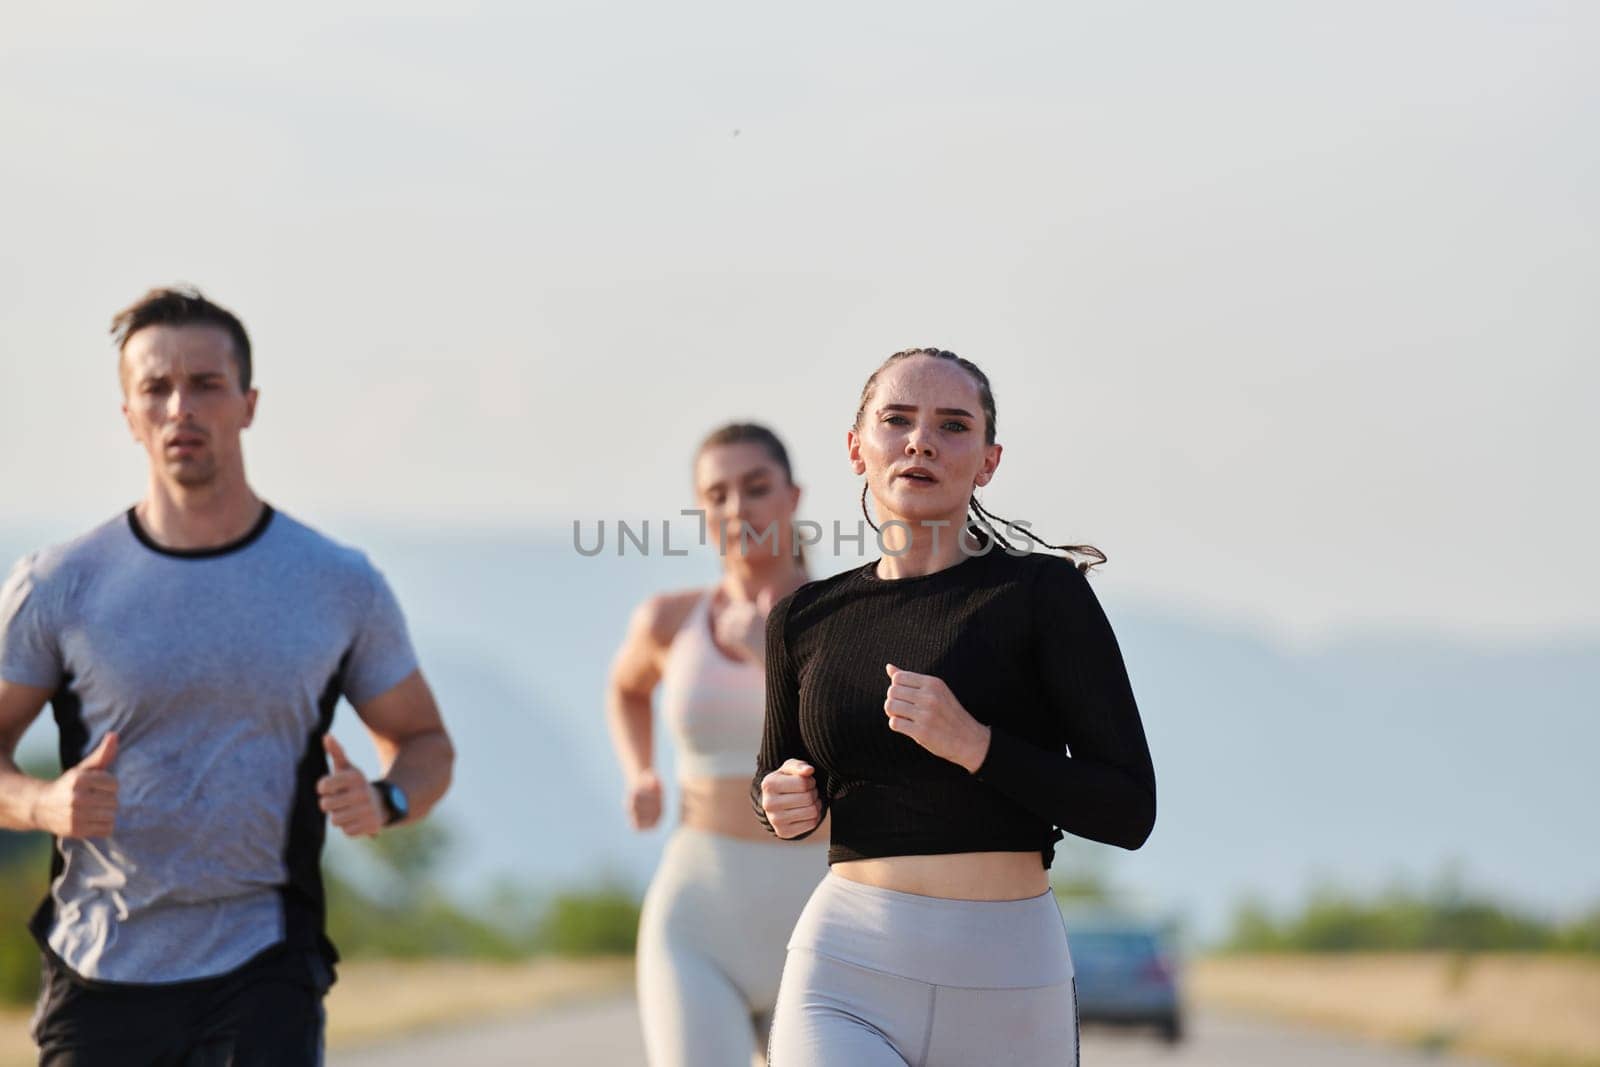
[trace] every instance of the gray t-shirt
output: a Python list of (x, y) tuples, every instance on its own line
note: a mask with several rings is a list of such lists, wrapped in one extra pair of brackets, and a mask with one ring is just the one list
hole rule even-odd
[(319, 863), (326, 821), (316, 806), (315, 782), (328, 770), (321, 744), (341, 695), (357, 706), (400, 683), (418, 666), (400, 609), (384, 579), (365, 556), (268, 507), (254, 530), (233, 545), (187, 552), (162, 549), (144, 535), (131, 510), (78, 539), (21, 559), (0, 591), (0, 679), (51, 690), (63, 766), (76, 764), (115, 729), (120, 747), (111, 769), (120, 787), (115, 832), (106, 838), (57, 840), (49, 896), (35, 920), (34, 933), (76, 973), (91, 980), (149, 984), (224, 974), (285, 939), (332, 955), (322, 932), (323, 898)]

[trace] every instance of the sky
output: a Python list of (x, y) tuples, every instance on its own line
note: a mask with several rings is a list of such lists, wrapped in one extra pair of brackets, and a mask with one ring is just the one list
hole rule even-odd
[(790, 443), (807, 519), (854, 524), (859, 491), (843, 443), (865, 376), (893, 350), (934, 344), (976, 360), (994, 379), (1004, 459), (984, 503), (1056, 540), (1097, 543), (1111, 558), (1102, 581), (1177, 608), (1249, 619), (1311, 639), (1373, 625), (1464, 633), (1500, 642), (1600, 631), (1596, 452), (1600, 156), (1600, 9), (1539, 3), (908, 4), (596, 3), (309, 4), (226, 11), (199, 3), (9, 8), (0, 20), (0, 519), (65, 535), (132, 502), (142, 490), (144, 460), (121, 425), (108, 318), (151, 285), (186, 280), (241, 314), (254, 339), (262, 407), (247, 442), (252, 482), (273, 503), (323, 526), (379, 521), (399, 529), (521, 529), (568, 537), (572, 521), (663, 519), (689, 503), (689, 458), (703, 433), (732, 417), (767, 421)]

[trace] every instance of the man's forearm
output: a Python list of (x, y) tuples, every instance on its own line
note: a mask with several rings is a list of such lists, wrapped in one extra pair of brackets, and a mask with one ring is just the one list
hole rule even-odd
[(444, 795), (451, 781), (455, 750), (445, 731), (439, 730), (412, 737), (401, 743), (391, 764), (383, 776), (404, 790), (410, 811), (403, 823), (415, 822), (425, 817)]
[(38, 797), (48, 784), (23, 772), (10, 756), (0, 756), (0, 828), (13, 831), (30, 831), (38, 829), (35, 815)]

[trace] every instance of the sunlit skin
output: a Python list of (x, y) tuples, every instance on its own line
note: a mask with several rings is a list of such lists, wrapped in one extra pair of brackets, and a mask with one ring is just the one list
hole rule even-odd
[[(888, 550), (878, 565), (878, 577), (889, 579), (932, 573), (964, 559), (955, 536), (965, 525), (969, 501), (976, 489), (989, 484), (1001, 460), (1002, 445), (985, 443), (985, 420), (976, 383), (966, 371), (946, 360), (918, 356), (896, 362), (881, 374), (859, 425), (848, 430), (846, 444), (853, 472), (866, 478), (880, 528), (885, 527)], [(909, 532), (888, 524), (905, 523)]]
[[(124, 341), (119, 368), (123, 394), (122, 412), (130, 434), (148, 457), (147, 492), (134, 508), (141, 527), (157, 544), (170, 549), (213, 548), (239, 540), (261, 519), (264, 505), (247, 482), (241, 437), (254, 420), (258, 391), (244, 389), (231, 335), (219, 325), (190, 323), (141, 327)], [(85, 759), (50, 783), (33, 779), (16, 766), (13, 754), (20, 738), (51, 695), (48, 690), (0, 681), (0, 829), (44, 830), (58, 836), (99, 837), (113, 832), (119, 808), (115, 762), (121, 740), (112, 730)], [(376, 746), (385, 776), (407, 792), (411, 822), (423, 818), (448, 788), (454, 753), (429, 686), (419, 670), (355, 708)], [(330, 824), (350, 836), (372, 836), (383, 828), (387, 814), (377, 791), (330, 734), (323, 741), (333, 768), (317, 782), (318, 801)]]
[[(704, 510), (708, 542), (719, 551), (723, 574), (711, 605), (713, 638), (724, 655), (760, 665), (765, 661), (765, 620), (772, 605), (805, 581), (804, 570), (794, 556), (791, 526), (802, 494), (762, 444), (742, 442), (706, 448), (694, 462), (695, 503)], [(608, 720), (625, 779), (624, 806), (633, 828), (646, 831), (659, 823), (662, 813), (662, 784), (653, 764), (651, 696), (661, 677), (665, 654), (701, 593), (700, 589), (652, 597), (639, 608), (615, 660), (608, 695)], [(681, 781), (682, 823), (703, 830), (751, 840), (771, 840), (751, 811), (748, 776), (689, 778)], [(769, 530), (775, 531), (764, 542), (755, 541)]]
[[(986, 426), (977, 382), (959, 365), (932, 357), (916, 356), (893, 363), (881, 373), (859, 424), (849, 431), (846, 444), (853, 471), (865, 476), (888, 549), (877, 566), (878, 577), (889, 580), (928, 574), (959, 564), (967, 558), (956, 538), (965, 525), (969, 500), (976, 489), (989, 483), (1000, 462), (1002, 446), (985, 442)], [(927, 896), (979, 900), (1024, 899), (1048, 890), (1048, 877), (1037, 851), (898, 856), (840, 862), (831, 867), (840, 876), (866, 884)], [(907, 735), (929, 751), (972, 772), (982, 765), (989, 743), (989, 728), (973, 719), (941, 679), (885, 663), (885, 728)], [(815, 827), (821, 810), (812, 767), (793, 758), (762, 780), (762, 804), (779, 837), (793, 837)], [(904, 523), (907, 530), (890, 527), (891, 522)]]
[(230, 335), (221, 327), (207, 324), (153, 325), (136, 331), (125, 344), (120, 368), (124, 395), (122, 409), (130, 434), (148, 455), (148, 490), (137, 511), (142, 524), (161, 543), (178, 549), (223, 543), (244, 535), (259, 517), (262, 504), (246, 482), (241, 437), (253, 421), (259, 393), (243, 389)]
[[(792, 521), (797, 509), (801, 490), (788, 482), (783, 470), (760, 444), (743, 442), (705, 449), (697, 459), (694, 468), (696, 504), (704, 510), (708, 535), (730, 563), (726, 576), (736, 579), (792, 567)], [(755, 540), (771, 530), (773, 536), (759, 543)]]
[[(259, 394), (255, 388), (244, 389), (232, 337), (221, 325), (195, 324), (145, 326), (126, 338), (119, 366), (124, 396), (122, 410), (132, 437), (147, 453), (149, 474), (146, 498), (135, 507), (142, 526), (158, 543), (173, 548), (210, 547), (243, 537), (259, 519), (264, 504), (247, 483), (241, 435), (254, 421)], [(448, 782), (451, 753), (433, 697), (419, 672), (357, 710), (368, 724), (390, 777), (411, 785), (412, 819), (420, 818)], [(330, 735), (324, 738), (333, 771), (318, 782), (319, 805), (334, 826), (351, 836), (371, 836), (381, 831), (387, 814), (375, 789)]]

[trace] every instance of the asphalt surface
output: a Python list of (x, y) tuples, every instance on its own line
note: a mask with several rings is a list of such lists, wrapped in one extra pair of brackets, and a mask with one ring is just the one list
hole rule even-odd
[[(330, 1053), (328, 1067), (436, 1067), (441, 1064), (480, 1067), (603, 1065), (607, 1067), (645, 1067), (634, 1002), (630, 996), (592, 1002), (523, 1018), (461, 1029), (439, 1031), (392, 1044)], [(1084, 1030), (1081, 1063), (1089, 1067), (1465, 1067), (1476, 1062), (1381, 1046), (1231, 1015), (1197, 1013), (1191, 1016), (1187, 1040), (1171, 1048), (1151, 1034), (1090, 1028)]]

